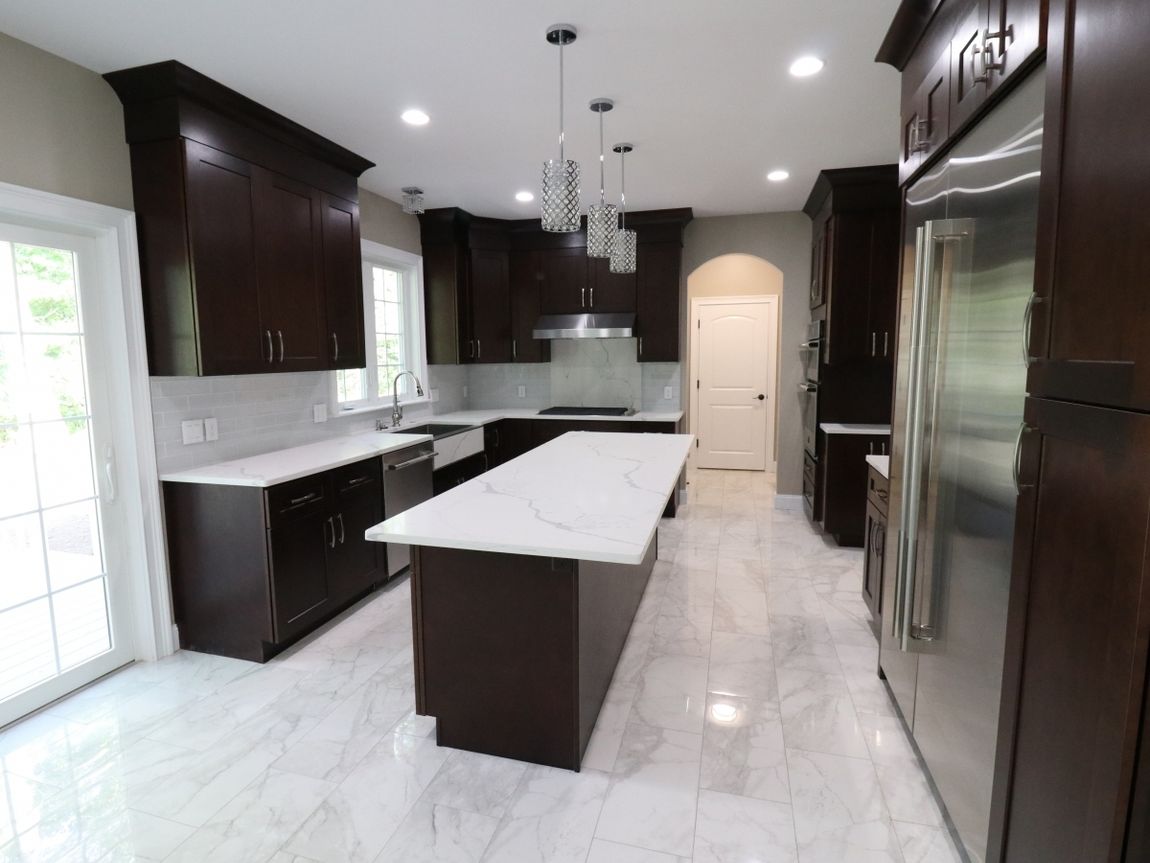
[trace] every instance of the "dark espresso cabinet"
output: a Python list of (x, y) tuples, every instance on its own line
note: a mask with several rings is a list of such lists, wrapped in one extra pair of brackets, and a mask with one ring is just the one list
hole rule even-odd
[(584, 245), (564, 248), (554, 248), (542, 250), (540, 307), (541, 313), (548, 315), (589, 313), (588, 297), (590, 264)]
[(619, 274), (610, 272), (610, 260), (602, 258), (588, 259), (589, 273), (589, 285), (587, 311), (594, 313), (605, 312), (636, 312), (636, 299), (638, 266), (635, 273)]
[(678, 362), (680, 358), (680, 299), (682, 244), (674, 241), (642, 242), (638, 244), (638, 272), (636, 299), (637, 354), (639, 362)]
[(371, 458), (329, 471), (264, 488), (172, 482), (163, 483), (168, 546), (175, 616), (182, 648), (263, 662), (386, 579), (383, 544), (365, 540), (364, 531), (384, 519), (380, 458)]
[(885, 563), (884, 559), (888, 530), (889, 496), (889, 480), (872, 465), (868, 465), (867, 482), (866, 523), (864, 542), (864, 572), (862, 588), (862, 596), (871, 614), (871, 625), (877, 636), (881, 626), (881, 597)]
[(361, 365), (364, 358), (357, 177), (373, 164), (175, 61), (114, 72), (104, 76), (123, 102), (139, 237), (150, 372), (154, 375), (211, 375), (331, 369)]
[(474, 345), (470, 358), (475, 363), (504, 363), (512, 361), (511, 296), (509, 274), (509, 251), (504, 249), (472, 249), (470, 255), (471, 335)]
[(533, 333), (535, 324), (541, 312), (540, 286), (543, 278), (541, 271), (541, 253), (533, 249), (520, 249), (512, 247), (509, 257), (509, 284), (511, 299), (511, 344), (512, 362), (548, 362), (550, 358), (550, 341), (535, 339)]
[(821, 518), (823, 529), (834, 538), (840, 546), (865, 546), (868, 468), (866, 455), (883, 455), (889, 453), (889, 434), (826, 433), (822, 437), (823, 444), (819, 459), (819, 477), (822, 483)]

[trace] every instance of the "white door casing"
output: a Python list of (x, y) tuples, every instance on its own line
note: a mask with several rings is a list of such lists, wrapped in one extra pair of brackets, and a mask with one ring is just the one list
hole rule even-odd
[(771, 461), (774, 448), (778, 297), (762, 297), (698, 298), (692, 301), (691, 336), (691, 427), (696, 437), (695, 466), (701, 468), (764, 470)]

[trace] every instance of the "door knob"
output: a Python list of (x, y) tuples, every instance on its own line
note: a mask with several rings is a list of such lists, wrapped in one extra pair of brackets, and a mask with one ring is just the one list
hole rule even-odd
[(760, 394), (756, 396), (757, 400), (761, 401), (765, 400), (765, 396), (764, 394)]

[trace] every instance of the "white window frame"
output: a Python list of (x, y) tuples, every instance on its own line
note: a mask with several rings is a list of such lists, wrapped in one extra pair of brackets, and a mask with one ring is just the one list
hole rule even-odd
[(364, 330), (366, 369), (366, 391), (371, 395), (367, 398), (351, 402), (340, 402), (338, 398), (338, 372), (332, 372), (330, 378), (330, 412), (334, 417), (381, 410), (393, 406), (390, 394), (379, 396), (378, 377), (376, 362), (376, 335), (374, 311), (374, 297), (371, 269), (377, 265), (400, 271), (403, 275), (403, 283), (405, 318), (405, 338), (408, 342), (413, 367), (409, 369), (417, 376), (423, 385), (425, 395), (401, 397), (401, 406), (430, 402), (430, 391), (428, 386), (424, 297), (422, 274), (422, 256), (368, 240), (361, 240), (363, 279)]

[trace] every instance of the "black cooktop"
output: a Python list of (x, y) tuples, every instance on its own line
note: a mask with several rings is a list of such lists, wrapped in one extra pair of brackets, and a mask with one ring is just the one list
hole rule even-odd
[(622, 407), (561, 407), (553, 407), (539, 411), (539, 415), (567, 415), (590, 416), (625, 416), (630, 409)]

